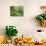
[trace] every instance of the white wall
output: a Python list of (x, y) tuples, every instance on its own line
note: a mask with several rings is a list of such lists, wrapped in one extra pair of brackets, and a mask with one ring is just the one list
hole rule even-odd
[[(3, 33), (4, 35), (4, 29), (6, 25), (15, 25), (17, 28), (19, 32), (18, 35), (20, 36), (22, 34), (26, 36), (31, 36), (31, 34), (35, 33), (36, 33), (36, 29), (40, 29), (42, 27), (39, 27), (39, 26), (35, 19), (36, 15), (41, 13), (40, 8), (38, 8), (42, 5), (46, 5), (46, 0), (0, 0), (0, 33), (2, 34)], [(10, 6), (15, 6), (18, 5), (24, 6), (24, 16), (22, 17), (11, 17), (10, 14)], [(44, 28), (43, 27), (43, 29), (44, 29)], [(45, 28), (45, 30), (46, 30), (46, 29)], [(34, 33), (32, 33), (32, 32), (33, 32)]]

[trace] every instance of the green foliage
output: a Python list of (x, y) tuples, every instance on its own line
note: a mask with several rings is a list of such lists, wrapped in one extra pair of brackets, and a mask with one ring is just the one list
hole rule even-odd
[(16, 36), (18, 32), (19, 31), (17, 31), (15, 26), (6, 26), (6, 30), (5, 28), (6, 32), (5, 31), (6, 37), (7, 35), (10, 39), (12, 36)]
[(10, 9), (10, 15), (13, 16), (23, 16), (23, 6), (11, 6)]
[(46, 19), (46, 15), (44, 14), (42, 14), (37, 16), (36, 15), (36, 19), (40, 21), (41, 21), (45, 19)]
[(43, 17), (41, 16), (37, 16), (36, 19), (40, 21), (44, 20), (43, 19)]

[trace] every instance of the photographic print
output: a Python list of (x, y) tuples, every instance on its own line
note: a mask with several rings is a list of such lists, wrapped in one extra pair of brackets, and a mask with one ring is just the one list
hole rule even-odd
[(23, 9), (24, 11), (23, 7), (24, 6), (10, 6), (10, 16), (23, 16)]

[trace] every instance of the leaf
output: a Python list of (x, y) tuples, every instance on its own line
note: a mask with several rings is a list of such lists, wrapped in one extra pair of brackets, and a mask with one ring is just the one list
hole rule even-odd
[[(10, 37), (15, 36), (17, 36), (15, 35), (19, 32), (16, 30), (16, 27), (14, 26), (7, 26), (10, 28), (6, 29), (6, 33), (5, 31), (6, 36)], [(15, 27), (15, 30), (14, 28), (12, 27)], [(9, 29), (9, 30), (8, 31), (8, 29)]]
[(40, 21), (44, 20), (44, 18), (40, 15), (39, 15), (35, 18)]

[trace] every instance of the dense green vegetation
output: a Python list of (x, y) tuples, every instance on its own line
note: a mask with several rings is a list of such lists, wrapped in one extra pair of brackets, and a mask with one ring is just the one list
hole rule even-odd
[(15, 26), (6, 26), (5, 32), (6, 36), (8, 36), (10, 39), (12, 36), (16, 36), (18, 32)]

